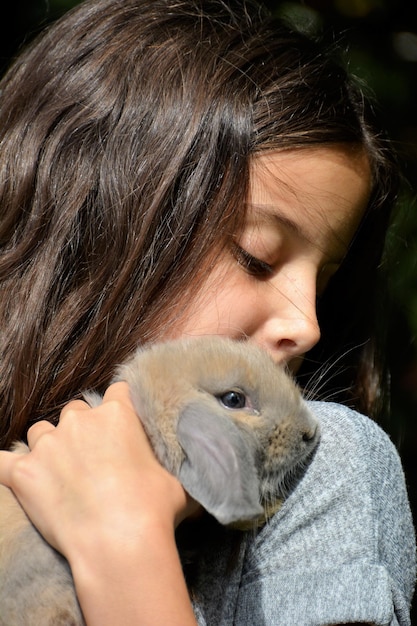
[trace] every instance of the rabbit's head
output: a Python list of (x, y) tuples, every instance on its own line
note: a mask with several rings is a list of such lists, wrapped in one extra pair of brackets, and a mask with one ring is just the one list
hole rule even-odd
[(277, 366), (265, 351), (251, 344), (218, 337), (200, 337), (159, 343), (137, 351), (133, 358), (118, 369), (116, 378), (126, 380), (130, 385), (133, 401), (158, 458), (164, 466), (178, 477), (187, 491), (221, 523), (244, 526), (246, 522), (261, 523), (272, 514), (289, 488), (289, 477), (300, 469), (311, 455), (319, 439), (319, 427), (292, 378), (281, 366)]

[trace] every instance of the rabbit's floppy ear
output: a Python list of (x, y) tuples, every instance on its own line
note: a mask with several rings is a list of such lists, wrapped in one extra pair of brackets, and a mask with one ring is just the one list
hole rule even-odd
[(186, 456), (182, 464), (178, 477), (186, 491), (222, 524), (230, 524), (239, 520), (247, 520), (258, 516), (263, 510), (259, 502), (259, 481), (249, 443), (237, 426), (219, 409), (203, 403), (193, 402), (185, 407), (179, 418), (177, 433), (178, 440)]

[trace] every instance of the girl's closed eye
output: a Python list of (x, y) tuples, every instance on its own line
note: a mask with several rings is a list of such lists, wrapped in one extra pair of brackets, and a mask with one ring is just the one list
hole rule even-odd
[(239, 265), (241, 265), (244, 270), (252, 276), (259, 278), (267, 278), (273, 273), (273, 269), (271, 265), (249, 253), (249, 252), (237, 244), (233, 244), (233, 254)]

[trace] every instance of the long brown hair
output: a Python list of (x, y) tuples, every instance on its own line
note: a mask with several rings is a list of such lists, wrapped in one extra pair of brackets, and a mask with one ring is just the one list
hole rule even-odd
[[(186, 311), (184, 303), (196, 290), (218, 253), (243, 225), (250, 158), (261, 150), (298, 149), (310, 144), (351, 143), (366, 146), (374, 172), (374, 192), (367, 215), (344, 269), (324, 300), (320, 362), (352, 345), (361, 346), (371, 333), (371, 315), (357, 310), (356, 295), (365, 289), (369, 300), (395, 187), (390, 154), (370, 125), (368, 105), (332, 52), (284, 24), (271, 22), (256, 3), (210, 0), (87, 0), (61, 18), (19, 57), (1, 82), (0, 109), (0, 374), (1, 446), (7, 446), (38, 418), (57, 419), (60, 407), (87, 387), (106, 388), (114, 367), (140, 343), (156, 340), (162, 328)], [(346, 319), (335, 319), (325, 311), (346, 311)], [(363, 352), (361, 347), (352, 356), (356, 371)], [(349, 386), (357, 390), (360, 384), (352, 373)]]

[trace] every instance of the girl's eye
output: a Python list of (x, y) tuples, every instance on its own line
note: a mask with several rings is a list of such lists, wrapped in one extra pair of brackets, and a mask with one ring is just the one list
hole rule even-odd
[(265, 278), (272, 274), (273, 270), (271, 265), (252, 255), (244, 249), (237, 245), (234, 245), (234, 250), (233, 248), (234, 255), (237, 261), (250, 275), (261, 278)]
[(224, 393), (217, 398), (223, 406), (229, 409), (243, 409), (246, 405), (246, 396), (242, 391), (231, 390)]

